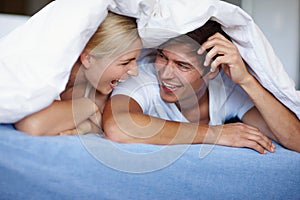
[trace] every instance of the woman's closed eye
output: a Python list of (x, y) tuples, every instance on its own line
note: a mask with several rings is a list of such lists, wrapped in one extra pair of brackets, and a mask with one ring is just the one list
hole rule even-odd
[(130, 58), (132, 59), (125, 60), (120, 63), (120, 65), (125, 66), (126, 66), (131, 63), (131, 62), (135, 60), (135, 58)]
[(125, 63), (121, 63), (121, 65), (125, 66), (129, 64), (131, 62), (123, 62)]

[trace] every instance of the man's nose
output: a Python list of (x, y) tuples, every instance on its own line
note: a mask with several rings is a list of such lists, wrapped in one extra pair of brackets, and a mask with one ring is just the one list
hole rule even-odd
[(170, 61), (168, 61), (165, 66), (161, 67), (160, 71), (161, 71), (160, 73), (161, 77), (166, 78), (172, 78), (174, 75), (174, 63), (173, 63)]

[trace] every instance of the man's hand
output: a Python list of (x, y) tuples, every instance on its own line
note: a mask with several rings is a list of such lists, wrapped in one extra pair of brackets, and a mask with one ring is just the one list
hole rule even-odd
[[(201, 47), (197, 53), (202, 54), (206, 49), (210, 49), (206, 56), (204, 64), (207, 68), (211, 62), (211, 72), (218, 71), (218, 67), (219, 69), (220, 65), (225, 72), (236, 84), (241, 85), (253, 76), (248, 72), (248, 71), (244, 62), (240, 55), (238, 50), (236, 46), (230, 41), (222, 35), (220, 33), (216, 33), (207, 40)], [(213, 58), (215, 57), (217, 58), (214, 61)]]
[(266, 150), (270, 152), (274, 152), (275, 148), (275, 146), (268, 137), (266, 137), (262, 132), (261, 134), (260, 130), (255, 127), (247, 125), (243, 123), (231, 123), (233, 124), (228, 124), (216, 126), (212, 126), (211, 128), (215, 134), (221, 134), (217, 137), (219, 138), (216, 143), (220, 145), (230, 146), (235, 147), (242, 147), (251, 148), (265, 155), (266, 151)]

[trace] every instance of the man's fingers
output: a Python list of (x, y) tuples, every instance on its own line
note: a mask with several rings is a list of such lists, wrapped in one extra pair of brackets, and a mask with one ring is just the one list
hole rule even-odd
[(262, 133), (261, 133), (259, 129), (250, 125), (247, 125), (243, 123), (236, 123), (232, 124), (228, 124), (224, 126), (227, 127), (223, 130), (225, 131), (224, 136), (227, 136), (223, 138), (225, 140), (220, 140), (220, 144), (238, 147), (244, 147), (253, 149), (260, 153), (265, 154), (267, 150), (268, 151), (270, 152), (274, 152), (275, 148), (275, 146), (269, 138), (267, 137)]
[(270, 152), (274, 152), (275, 150), (275, 144), (266, 136), (263, 133), (262, 134), (258, 128), (248, 125), (246, 125), (249, 130), (250, 133), (249, 138), (250, 140), (254, 140), (255, 141), (261, 145)]
[(275, 145), (271, 142), (272, 141), (265, 136), (263, 135), (257, 135), (257, 133), (253, 133), (255, 134), (249, 134), (248, 136), (248, 140), (251, 141), (255, 142), (258, 145), (267, 150), (270, 152), (274, 152)]
[(251, 140), (247, 140), (245, 143), (245, 147), (253, 149), (257, 151), (262, 154), (266, 154), (266, 151), (264, 147), (255, 141)]

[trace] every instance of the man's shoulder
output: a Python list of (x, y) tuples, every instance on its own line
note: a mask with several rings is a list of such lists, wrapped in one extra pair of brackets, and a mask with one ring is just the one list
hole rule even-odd
[(139, 72), (138, 76), (134, 77), (130, 77), (130, 79), (135, 80), (135, 82), (152, 83), (157, 83), (157, 75), (155, 67), (155, 56), (152, 51), (149, 54), (143, 55), (139, 58), (137, 62), (138, 66), (138, 70)]

